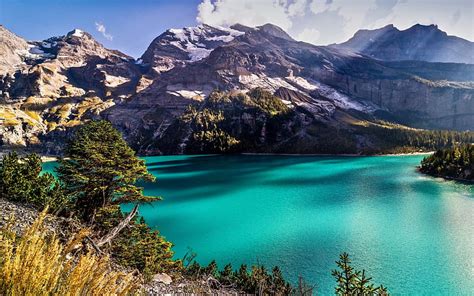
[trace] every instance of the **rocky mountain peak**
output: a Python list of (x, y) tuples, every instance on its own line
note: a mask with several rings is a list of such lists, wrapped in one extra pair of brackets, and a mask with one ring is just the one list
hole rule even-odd
[(447, 33), (439, 29), (437, 25), (433, 24), (429, 25), (416, 24), (411, 27), (403, 31), (406, 34), (412, 34), (415, 38), (421, 35), (425, 34), (429, 34), (434, 35), (432, 34), (437, 34), (441, 36), (447, 36)]
[(231, 28), (221, 27), (215, 27), (204, 24), (194, 27), (187, 27), (179, 29), (170, 29), (154, 39), (139, 61), (140, 64), (143, 64), (149, 68), (151, 72), (157, 74), (166, 72), (177, 66), (181, 66), (187, 63), (191, 63), (196, 62), (208, 57), (211, 52), (217, 47), (232, 41), (237, 37), (245, 33)]
[(391, 61), (413, 60), (435, 62), (465, 63), (474, 64), (474, 43), (464, 39), (452, 36), (448, 36), (447, 33), (439, 29), (436, 24), (426, 25), (416, 24), (405, 30), (399, 30), (392, 25), (373, 30), (359, 30), (352, 38), (345, 42), (337, 45), (331, 45), (334, 47), (356, 51), (374, 58)]
[(29, 46), (27, 41), (6, 29), (4, 26), (0, 25), (0, 56), (2, 57), (0, 60), (0, 76), (10, 72), (14, 71), (19, 68), (22, 64), (25, 58), (29, 53)]
[(69, 37), (76, 37), (80, 38), (84, 37), (85, 33), (85, 32), (81, 30), (76, 28), (77, 29), (71, 30), (73, 31), (68, 32), (66, 36)]
[[(0, 43), (0, 61), (6, 64), (8, 53), (13, 55), (21, 66), (13, 69), (13, 75), (0, 76), (0, 138), (0, 145), (26, 145), (47, 139), (34, 137), (54, 137), (91, 118), (106, 118), (121, 130), (129, 142), (146, 153), (155, 153), (148, 147), (169, 147), (168, 151), (176, 152), (169, 143), (164, 143), (168, 134), (172, 141), (182, 141), (176, 135), (177, 129), (184, 132), (182, 145), (190, 136), (177, 119), (191, 106), (201, 106), (214, 90), (246, 93), (258, 88), (277, 95), (276, 101), (295, 112), (296, 119), (278, 126), (276, 130), (289, 130), (289, 135), (275, 137), (275, 141), (279, 142), (292, 135), (302, 136), (311, 147), (318, 139), (313, 139), (314, 130), (305, 131), (307, 125), (332, 125), (338, 128), (350, 122), (372, 119), (378, 111), (402, 123), (407, 113), (413, 127), (472, 129), (473, 123), (472, 77), (474, 65), (445, 64), (416, 61), (404, 62), (382, 62), (378, 55), (382, 53), (391, 57), (416, 59), (424, 57), (415, 54), (429, 52), (430, 48), (438, 48), (437, 39), (453, 41), (452, 37), (440, 38), (440, 34), (421, 34), (416, 38), (408, 37), (407, 30), (400, 31), (392, 25), (376, 30), (359, 31), (350, 42), (361, 47), (362, 55), (350, 49), (342, 50), (295, 41), (279, 27), (269, 24), (254, 28), (238, 24), (225, 28), (203, 24), (199, 26), (168, 30), (156, 37), (138, 62), (118, 51), (107, 49), (89, 34), (80, 30), (73, 30), (65, 35), (29, 43), (0, 26), (0, 33), (7, 42)], [(259, 119), (265, 127), (267, 117), (257, 113), (251, 115), (258, 100), (246, 107), (242, 114), (233, 115), (229, 127), (245, 130), (251, 125), (250, 130), (259, 135), (266, 132), (255, 128)], [(436, 33), (437, 27), (420, 27), (411, 30), (417, 31), (432, 30)], [(47, 151), (57, 151), (54, 146)]]
[(268, 23), (261, 26), (258, 26), (257, 28), (268, 34), (273, 36), (276, 37), (292, 41), (294, 41), (294, 39), (287, 33), (281, 28), (275, 25)]

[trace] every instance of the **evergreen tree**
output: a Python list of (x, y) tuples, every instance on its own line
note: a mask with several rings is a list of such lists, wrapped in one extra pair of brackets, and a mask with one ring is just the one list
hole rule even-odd
[(42, 168), (42, 162), (40, 157), (34, 153), (24, 157), (20, 157), (17, 153), (13, 152), (4, 156), (0, 163), (0, 198), (4, 198), (12, 201), (29, 203), (41, 209), (47, 206), (51, 212), (58, 212), (64, 209), (67, 205), (68, 200), (64, 194), (60, 185), (50, 173), (41, 174)]
[(143, 188), (134, 185), (138, 180), (154, 181), (154, 177), (148, 173), (144, 161), (139, 159), (123, 139), (121, 134), (108, 121), (92, 121), (82, 126), (76, 131), (74, 136), (68, 143), (65, 149), (65, 157), (59, 160), (60, 165), (57, 169), (58, 176), (65, 188), (67, 193), (75, 201), (75, 207), (83, 218), (87, 221), (92, 221), (95, 214), (98, 209), (109, 205), (130, 202), (149, 202), (158, 198), (143, 195)]
[(336, 295), (350, 296), (355, 295), (389, 295), (387, 290), (384, 286), (374, 287), (374, 283), (371, 283), (371, 278), (366, 276), (365, 270), (359, 271), (355, 270), (351, 265), (351, 261), (348, 254), (344, 252), (340, 255), (340, 259), (336, 263), (339, 269), (333, 270), (332, 275), (336, 278), (337, 284), (335, 291)]

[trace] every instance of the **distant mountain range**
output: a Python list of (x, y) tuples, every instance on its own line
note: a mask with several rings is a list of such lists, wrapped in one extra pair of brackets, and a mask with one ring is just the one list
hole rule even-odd
[(433, 62), (456, 63), (474, 63), (474, 43), (464, 39), (454, 36), (449, 36), (435, 25), (426, 26), (418, 24), (404, 30), (399, 30), (392, 25), (388, 25), (382, 28), (374, 30), (359, 30), (352, 38), (345, 42), (334, 46), (336, 48), (343, 48), (358, 52), (377, 59), (391, 61), (413, 60)]
[[(427, 129), (474, 130), (474, 66), (472, 62), (472, 42), (447, 35), (435, 26), (415, 26), (402, 32), (392, 26), (372, 31), (359, 31), (348, 41), (338, 45), (318, 46), (296, 41), (279, 27), (269, 24), (253, 28), (237, 24), (229, 28), (204, 25), (168, 30), (156, 38), (141, 57), (136, 60), (118, 51), (105, 48), (89, 34), (77, 29), (61, 36), (39, 41), (26, 41), (0, 25), (0, 143), (4, 149), (15, 147), (32, 147), (46, 153), (60, 153), (64, 138), (85, 120), (105, 118), (121, 130), (130, 144), (143, 154), (206, 152), (194, 149), (200, 136), (203, 141), (220, 137), (241, 143), (237, 151), (302, 153), (329, 152), (355, 152), (378, 151), (382, 136), (374, 134), (373, 129), (402, 130)], [(202, 131), (202, 120), (215, 131)], [(332, 142), (335, 138), (343, 139), (344, 144)], [(347, 149), (338, 149), (334, 146), (347, 144)]]

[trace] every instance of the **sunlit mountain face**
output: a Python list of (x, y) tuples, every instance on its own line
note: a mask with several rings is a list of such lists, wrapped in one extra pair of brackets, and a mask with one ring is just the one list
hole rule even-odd
[[(0, 128), (2, 147), (33, 147), (49, 153), (60, 153), (62, 141), (78, 126), (91, 119), (107, 119), (122, 131), (128, 142), (142, 154), (205, 152), (207, 148), (186, 150), (194, 136), (202, 132), (193, 120), (184, 122), (183, 118), (206, 116), (223, 119), (210, 125), (219, 129), (209, 132), (240, 144), (237, 152), (326, 153), (372, 153), (394, 147), (395, 143), (387, 143), (387, 139), (403, 138), (401, 145), (407, 144), (402, 136), (387, 136), (386, 131), (415, 132), (419, 129), (470, 130), (474, 129), (474, 65), (466, 63), (472, 56), (464, 54), (473, 42), (446, 35), (435, 26), (415, 26), (402, 32), (391, 25), (375, 31), (360, 31), (350, 40), (340, 45), (318, 46), (295, 40), (279, 27), (271, 24), (253, 27), (237, 24), (230, 27), (217, 27), (206, 25), (167, 30), (154, 39), (141, 57), (135, 59), (116, 50), (107, 49), (88, 33), (76, 29), (64, 35), (34, 42), (28, 41), (1, 27), (2, 53), (0, 86), (2, 101), (0, 108), (4, 123)], [(334, 134), (341, 138), (333, 143)], [(189, 113), (193, 107), (198, 113)], [(252, 92), (255, 88), (265, 92)], [(220, 95), (210, 96), (218, 90)]]

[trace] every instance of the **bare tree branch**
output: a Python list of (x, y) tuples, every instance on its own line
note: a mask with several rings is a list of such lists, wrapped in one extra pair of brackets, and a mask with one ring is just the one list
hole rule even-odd
[(138, 204), (136, 204), (132, 211), (127, 215), (127, 217), (123, 220), (107, 234), (95, 243), (96, 247), (99, 248), (107, 243), (109, 243), (119, 234), (122, 229), (129, 225), (130, 222), (133, 218), (138, 212)]

